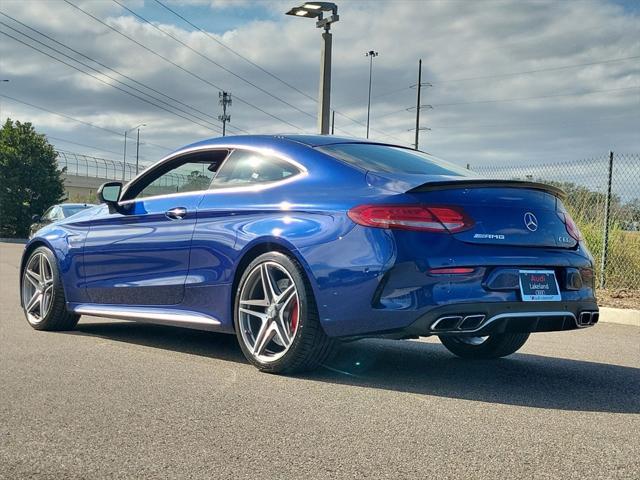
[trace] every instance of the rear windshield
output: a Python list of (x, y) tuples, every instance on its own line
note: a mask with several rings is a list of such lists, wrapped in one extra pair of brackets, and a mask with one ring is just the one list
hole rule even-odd
[(394, 173), (407, 173), (433, 175), (466, 176), (473, 176), (468, 170), (418, 151), (397, 147), (382, 145), (358, 143), (340, 144), (324, 146), (318, 149), (338, 159), (368, 171)]

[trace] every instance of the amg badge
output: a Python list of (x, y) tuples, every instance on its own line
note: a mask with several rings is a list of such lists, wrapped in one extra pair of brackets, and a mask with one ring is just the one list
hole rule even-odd
[(476, 233), (473, 238), (480, 239), (489, 239), (504, 240), (505, 236), (501, 234), (484, 234)]

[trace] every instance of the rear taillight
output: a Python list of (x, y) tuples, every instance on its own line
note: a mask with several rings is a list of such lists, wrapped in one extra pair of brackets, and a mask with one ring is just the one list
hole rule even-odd
[(349, 210), (348, 215), (355, 223), (366, 226), (374, 227), (435, 232), (449, 232), (454, 233), (473, 227), (473, 222), (460, 207), (446, 206), (404, 205), (362, 205)]
[(567, 212), (560, 212), (556, 212), (565, 225), (568, 234), (577, 241), (579, 242), (583, 240), (582, 234), (572, 218)]

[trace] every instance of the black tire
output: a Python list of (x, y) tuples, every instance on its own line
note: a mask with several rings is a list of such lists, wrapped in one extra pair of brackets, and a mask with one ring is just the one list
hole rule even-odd
[[(270, 252), (261, 255), (252, 261), (245, 269), (238, 283), (234, 303), (234, 324), (237, 338), (243, 353), (249, 362), (261, 371), (269, 373), (295, 373), (315, 369), (328, 359), (334, 349), (335, 341), (326, 335), (320, 323), (315, 300), (312, 289), (303, 269), (296, 259), (279, 252)], [(253, 354), (242, 335), (239, 310), (242, 290), (255, 268), (267, 262), (274, 263), (286, 270), (292, 279), (296, 289), (298, 302), (297, 326), (290, 345), (282, 357), (272, 361), (262, 361)]]
[[(56, 259), (53, 253), (49, 248), (43, 246), (34, 249), (25, 263), (25, 266), (22, 272), (20, 285), (21, 291), (21, 302), (25, 316), (30, 326), (36, 330), (53, 331), (61, 331), (74, 329), (79, 319), (79, 315), (74, 314), (68, 311), (66, 307), (66, 299)], [(34, 314), (27, 313), (27, 303), (29, 299), (25, 297), (25, 282), (29, 281), (25, 278), (26, 272), (31, 260), (40, 255), (44, 255), (48, 261), (48, 268), (50, 271), (52, 281), (51, 294), (48, 307), (44, 316), (40, 318)]]
[(443, 345), (452, 353), (460, 357), (468, 359), (491, 359), (503, 357), (513, 354), (523, 346), (529, 337), (529, 333), (504, 333), (502, 334), (491, 335), (479, 344), (473, 344), (469, 340), (462, 337), (450, 336), (443, 335), (439, 337)]

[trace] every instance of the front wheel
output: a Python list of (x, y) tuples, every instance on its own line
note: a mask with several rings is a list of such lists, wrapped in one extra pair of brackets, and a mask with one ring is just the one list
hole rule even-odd
[(234, 314), (234, 321), (237, 337), (243, 353), (248, 360), (261, 371), (273, 373), (292, 373), (316, 368), (329, 356), (334, 343), (325, 333), (321, 327), (312, 290), (303, 270), (296, 260), (280, 252), (271, 252), (259, 256), (249, 264), (241, 277), (235, 297)]
[(529, 333), (505, 333), (481, 337), (463, 336), (449, 336), (443, 335), (439, 337), (442, 343), (449, 351), (462, 358), (475, 359), (487, 359), (503, 357), (513, 354), (523, 346), (529, 337)]
[(71, 330), (76, 326), (79, 316), (67, 311), (65, 295), (55, 257), (47, 247), (38, 247), (29, 255), (22, 273), (21, 290), (22, 306), (28, 322), (35, 330)]

